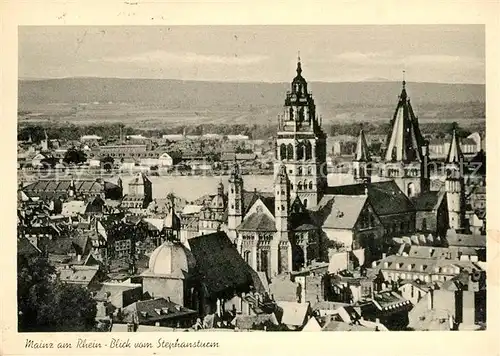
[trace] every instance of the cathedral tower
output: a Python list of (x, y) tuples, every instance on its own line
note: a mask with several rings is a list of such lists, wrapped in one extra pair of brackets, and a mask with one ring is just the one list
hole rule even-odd
[(292, 197), (298, 196), (306, 207), (315, 206), (319, 201), (327, 185), (326, 158), (326, 136), (321, 127), (321, 123), (316, 114), (316, 108), (312, 94), (308, 92), (307, 83), (302, 74), (300, 57), (297, 64), (297, 74), (291, 84), (291, 90), (287, 92), (284, 107), (284, 113), (278, 117), (278, 129), (275, 154), (276, 161), (274, 166), (275, 176), (284, 164), (290, 181), (290, 192)]
[(290, 207), (291, 203), (290, 192), (291, 184), (287, 173), (286, 166), (282, 165), (277, 173), (275, 183), (275, 222), (276, 234), (272, 242), (271, 251), (271, 271), (272, 275), (279, 273), (288, 272), (292, 270), (292, 249), (289, 238), (290, 230)]
[(428, 156), (428, 150), (427, 143), (424, 139), (420, 131), (417, 117), (415, 116), (406, 91), (406, 83), (403, 79), (403, 86), (399, 99), (391, 124), (392, 129), (388, 141), (384, 161), (381, 170), (380, 175), (386, 178), (393, 179), (399, 187), (408, 197), (412, 197), (429, 190), (430, 183), (429, 178), (429, 173), (427, 168)]
[(243, 202), (243, 181), (239, 167), (236, 161), (229, 178), (228, 191), (228, 224), (229, 236), (232, 240), (236, 238), (236, 227), (241, 224), (244, 211)]
[(358, 138), (356, 149), (355, 157), (353, 161), (353, 176), (356, 183), (362, 183), (367, 182), (368, 184), (371, 180), (371, 159), (369, 153), (368, 147), (364, 133), (363, 129), (361, 129)]
[(463, 228), (465, 207), (463, 169), (460, 168), (464, 161), (459, 142), (454, 128), (450, 147), (445, 164), (446, 172), (446, 176), (445, 187), (447, 200), (449, 223), (449, 227), (458, 230)]

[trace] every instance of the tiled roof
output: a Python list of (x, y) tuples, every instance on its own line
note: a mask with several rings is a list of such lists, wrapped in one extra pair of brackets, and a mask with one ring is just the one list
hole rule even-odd
[(411, 198), (411, 200), (417, 211), (429, 211), (436, 210), (439, 206), (440, 201), (441, 203), (443, 196), (444, 198), (445, 193), (444, 191), (428, 191), (421, 194), (415, 197)]
[(246, 330), (257, 329), (261, 328), (265, 326), (275, 326), (279, 325), (279, 324), (274, 313), (269, 314), (249, 315), (238, 315), (232, 320), (231, 324), (239, 329)]
[(196, 261), (199, 273), (202, 275), (202, 279), (210, 295), (238, 290), (249, 290), (253, 280), (250, 271), (250, 267), (242, 258), (224, 231), (210, 234), (202, 235), (189, 240), (189, 245)]
[(94, 266), (71, 266), (73, 267), (61, 269), (60, 272), (59, 278), (62, 282), (78, 284), (87, 285), (91, 282), (98, 273), (98, 269)]
[(136, 302), (124, 308), (123, 307), (124, 321), (129, 322), (136, 322), (139, 324), (153, 323), (159, 321), (188, 316), (193, 315), (191, 316), (197, 315), (195, 311), (169, 301), (163, 298), (157, 298), (159, 299), (154, 299)]
[(254, 213), (247, 217), (245, 217), (243, 221), (237, 228), (238, 231), (262, 231), (275, 232), (276, 230), (275, 225), (275, 221), (268, 216), (268, 214), (262, 212)]
[(326, 190), (325, 195), (364, 195), (366, 186), (367, 189), (369, 201), (375, 212), (379, 216), (398, 214), (416, 211), (412, 203), (406, 195), (402, 192), (394, 181), (383, 181), (381, 182), (375, 182), (367, 184), (353, 184), (349, 185), (328, 187)]
[(313, 212), (316, 219), (316, 222), (326, 228), (343, 229), (352, 229), (357, 221), (366, 202), (368, 197), (364, 195), (346, 196), (348, 195), (325, 195)]
[(446, 236), (446, 240), (449, 246), (473, 247), (480, 248), (486, 248), (486, 235), (476, 235), (458, 234), (454, 229), (448, 229)]
[(26, 238), (22, 237), (21, 237), (17, 239), (17, 251), (18, 255), (22, 255), (27, 256), (40, 255), (41, 253), (40, 249), (39, 249), (34, 245), (31, 242), (31, 241)]
[(350, 324), (343, 322), (334, 320), (330, 320), (322, 329), (322, 331), (373, 331), (373, 330), (364, 326), (356, 324)]
[(277, 303), (278, 309), (277, 313), (282, 324), (299, 327), (304, 325), (309, 311), (310, 307), (309, 303), (302, 303), (286, 301), (278, 301)]
[(273, 193), (269, 192), (265, 192), (253, 191), (254, 192), (247, 191), (243, 191), (243, 203), (245, 211), (244, 216), (259, 198), (273, 215), (275, 211), (275, 198)]

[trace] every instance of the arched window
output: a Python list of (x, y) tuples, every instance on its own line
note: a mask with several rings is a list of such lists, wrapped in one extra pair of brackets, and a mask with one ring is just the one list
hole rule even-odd
[(409, 183), (407, 187), (407, 195), (408, 197), (412, 197), (413, 196), (415, 192), (414, 193), (415, 188), (413, 183)]
[(309, 183), (309, 189), (312, 190), (313, 188), (313, 183), (311, 180)]
[(297, 161), (298, 160), (302, 160), (304, 156), (304, 152), (303, 145), (300, 141), (297, 145), (296, 150)]
[(294, 149), (292, 144), (291, 143), (287, 145), (287, 158), (288, 160), (292, 160), (294, 155)]
[(305, 158), (306, 160), (310, 160), (312, 157), (312, 147), (310, 142), (308, 141), (307, 140), (304, 146), (305, 148)]
[(280, 160), (282, 160), (286, 159), (286, 146), (285, 144), (281, 144), (280, 147), (280, 156), (279, 154)]
[(308, 175), (312, 175), (312, 168), (310, 165), (308, 168)]
[(249, 263), (250, 257), (250, 251), (245, 251), (244, 254), (244, 259), (246, 263)]
[[(302, 167), (299, 166), (298, 169), (297, 173), (299, 176), (302, 175)], [(298, 159), (300, 159), (299, 157)]]
[(297, 190), (302, 190), (302, 184), (300, 181), (297, 186)]
[(308, 199), (304, 199), (303, 205), (305, 206), (303, 207), (307, 207), (308, 203)]
[(426, 218), (423, 218), (422, 221), (421, 227), (422, 231), (426, 231), (427, 229), (427, 223)]

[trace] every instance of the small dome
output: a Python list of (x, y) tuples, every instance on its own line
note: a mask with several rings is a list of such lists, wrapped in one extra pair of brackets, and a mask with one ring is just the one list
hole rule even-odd
[(183, 244), (167, 241), (154, 250), (150, 257), (149, 264), (149, 272), (158, 275), (166, 275), (179, 278), (185, 278), (194, 270), (196, 263), (194, 257), (191, 252)]

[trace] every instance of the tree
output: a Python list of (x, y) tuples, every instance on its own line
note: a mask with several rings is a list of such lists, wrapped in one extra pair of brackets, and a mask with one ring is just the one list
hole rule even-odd
[(70, 164), (75, 164), (77, 165), (86, 162), (87, 157), (85, 153), (81, 150), (79, 150), (74, 147), (68, 149), (63, 159), (63, 162), (69, 165)]
[(108, 172), (112, 170), (114, 162), (114, 158), (110, 157), (111, 156), (106, 156), (100, 160), (101, 166), (102, 167)]
[(97, 309), (96, 304), (88, 291), (77, 285), (64, 284), (56, 279), (54, 268), (44, 256), (30, 256), (18, 255), (18, 331), (23, 332), (35, 331), (40, 332), (67, 331), (93, 331)]

